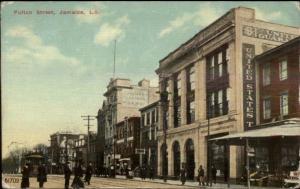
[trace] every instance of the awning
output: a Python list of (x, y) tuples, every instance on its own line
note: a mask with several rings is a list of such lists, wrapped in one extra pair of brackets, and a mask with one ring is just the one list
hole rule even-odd
[(300, 122), (297, 120), (290, 120), (278, 126), (274, 126), (266, 128), (252, 130), (238, 133), (231, 134), (221, 137), (210, 139), (210, 141), (229, 141), (229, 142), (234, 140), (236, 141), (241, 140), (246, 138), (251, 139), (259, 138), (278, 137), (300, 137)]

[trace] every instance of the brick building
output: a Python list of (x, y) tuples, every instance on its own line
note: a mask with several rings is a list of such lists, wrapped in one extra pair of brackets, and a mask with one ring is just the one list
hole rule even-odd
[(140, 109), (141, 115), (141, 148), (145, 150), (145, 154), (141, 155), (140, 156), (140, 164), (146, 165), (149, 167), (151, 166), (154, 170), (156, 176), (157, 168), (157, 134), (159, 121), (158, 118), (158, 109), (159, 101), (157, 101), (144, 107)]
[(115, 144), (116, 154), (120, 154), (120, 158), (117, 163), (118, 165), (116, 169), (117, 171), (121, 171), (122, 167), (124, 171), (124, 168), (127, 166), (133, 170), (134, 169), (139, 165), (139, 155), (135, 153), (135, 149), (140, 147), (140, 117), (125, 117), (124, 120), (116, 124), (116, 137)]

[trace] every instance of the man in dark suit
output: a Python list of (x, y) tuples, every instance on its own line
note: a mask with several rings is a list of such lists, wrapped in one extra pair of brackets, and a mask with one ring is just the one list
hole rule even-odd
[(70, 162), (67, 162), (64, 167), (64, 171), (65, 185), (65, 189), (68, 189), (69, 187), (70, 175), (71, 177), (72, 171), (70, 167)]

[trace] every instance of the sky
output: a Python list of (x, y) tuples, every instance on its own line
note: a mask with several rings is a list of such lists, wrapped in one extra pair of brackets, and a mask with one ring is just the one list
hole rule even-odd
[[(179, 2), (55, 2), (7, 2), (1, 2), (1, 62), (2, 154), (4, 158), (13, 147), (12, 142), (20, 142), (19, 146), (31, 147), (39, 143), (49, 144), (49, 135), (58, 131), (86, 132), (85, 121), (82, 120), (81, 115), (96, 115), (104, 99), (103, 94), (113, 73), (114, 51), (114, 40), (116, 40), (116, 77), (131, 78), (133, 85), (143, 78), (150, 79), (152, 87), (158, 85), (155, 71), (158, 67), (159, 63), (167, 54), (192, 37), (203, 28), (221, 16), (232, 8), (242, 6), (255, 9), (257, 19), (293, 26), (300, 27), (300, 5), (296, 2)], [(60, 11), (83, 11), (85, 15), (73, 14), (60, 14)], [(36, 10), (43, 11), (52, 11), (56, 14), (45, 15), (37, 14)], [(96, 121), (93, 121), (92, 130), (96, 131)], [(33, 14), (21, 14), (30, 10)]]

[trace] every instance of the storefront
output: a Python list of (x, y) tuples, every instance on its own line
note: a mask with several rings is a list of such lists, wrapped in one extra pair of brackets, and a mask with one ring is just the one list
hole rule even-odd
[[(284, 180), (288, 178), (293, 171), (300, 171), (299, 163), (300, 159), (299, 148), (300, 150), (300, 119), (292, 119), (284, 121), (276, 126), (259, 129), (251, 130), (245, 132), (233, 134), (213, 139), (210, 141), (215, 141), (219, 146), (232, 145), (245, 146), (245, 154), (249, 155), (245, 157), (244, 168), (244, 177), (248, 179), (244, 180), (250, 185), (279, 186), (283, 186)], [(249, 172), (247, 171), (247, 167), (249, 167)]]

